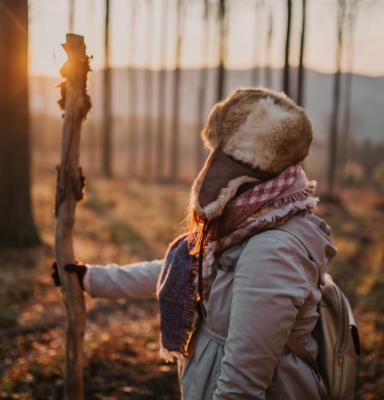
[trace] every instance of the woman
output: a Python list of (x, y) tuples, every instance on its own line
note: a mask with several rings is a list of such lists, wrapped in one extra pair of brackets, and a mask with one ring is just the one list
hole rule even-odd
[[(317, 305), (321, 297), (319, 286), (329, 260), (336, 252), (329, 236), (329, 227), (313, 213), (318, 199), (314, 198), (315, 182), (308, 182), (299, 164), (307, 156), (312, 138), (311, 124), (304, 110), (283, 94), (260, 88), (247, 88), (237, 90), (213, 108), (202, 133), (205, 143), (210, 150), (210, 155), (192, 187), (188, 232), (172, 242), (164, 259), (123, 266), (67, 265), (64, 270), (77, 273), (85, 289), (92, 297), (142, 299), (158, 298), (160, 306), (161, 328), (161, 355), (168, 360), (177, 359), (181, 391), (185, 400), (229, 400), (254, 399), (315, 400), (325, 398), (322, 383), (309, 364), (289, 350), (288, 339), (299, 340), (312, 355), (316, 357), (317, 345), (311, 333), (318, 319)], [(60, 284), (56, 269), (55, 282)]]

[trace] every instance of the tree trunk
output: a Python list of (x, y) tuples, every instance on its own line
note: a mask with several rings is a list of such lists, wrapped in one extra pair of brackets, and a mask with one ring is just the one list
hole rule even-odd
[(260, 77), (260, 55), (261, 49), (260, 40), (261, 34), (260, 11), (263, 5), (263, 2), (259, 0), (256, 0), (255, 9), (255, 21), (254, 44), (254, 66), (252, 72), (252, 85), (257, 86), (261, 84)]
[(74, 31), (74, 27), (75, 9), (75, 0), (69, 0), (69, 4), (68, 5), (69, 9), (68, 20), (68, 24), (69, 32), (73, 33)]
[(152, 114), (153, 106), (152, 102), (153, 76), (151, 66), (152, 62), (153, 24), (153, 4), (152, 0), (147, 0), (147, 5), (148, 9), (146, 14), (147, 18), (147, 36), (146, 40), (147, 54), (147, 61), (145, 85), (145, 99), (146, 97), (144, 112), (144, 136), (143, 157), (144, 177), (149, 180), (152, 176), (153, 160), (153, 146), (152, 123)]
[(102, 136), (102, 141), (103, 145), (102, 150), (102, 172), (105, 177), (112, 177), (112, 122), (111, 109), (112, 103), (111, 82), (110, 51), (110, 34), (109, 30), (110, 22), (110, 0), (105, 0), (105, 21), (104, 44), (104, 52), (105, 62), (103, 74), (103, 113)]
[(60, 72), (66, 80), (61, 84), (62, 98), (59, 102), (65, 113), (62, 132), (61, 155), (61, 162), (57, 169), (58, 173), (57, 178), (55, 212), (57, 219), (55, 242), (55, 254), (62, 284), (62, 292), (67, 318), (64, 389), (65, 400), (83, 400), (83, 367), (84, 363), (83, 346), (85, 327), (85, 305), (83, 293), (76, 275), (63, 272), (62, 267), (66, 264), (75, 262), (73, 246), (73, 228), (75, 220), (75, 212), (76, 202), (82, 198), (84, 183), (84, 179), (79, 165), (81, 125), (91, 106), (89, 97), (86, 91), (87, 74), (89, 70), (89, 59), (85, 53), (84, 37), (72, 34), (67, 34), (64, 48), (68, 56), (68, 60), (63, 66)]
[(342, 142), (344, 145), (343, 151), (339, 153), (341, 157), (340, 162), (344, 170), (348, 162), (350, 150), (350, 131), (351, 109), (352, 85), (353, 74), (350, 69), (346, 76), (345, 89), (345, 102), (343, 120), (343, 127)]
[(167, 43), (167, 35), (168, 17), (169, 5), (168, 0), (163, 0), (162, 10), (161, 33), (160, 37), (161, 43), (161, 55), (159, 75), (158, 98), (158, 126), (157, 135), (156, 158), (156, 180), (159, 181), (164, 177), (164, 160), (165, 138), (165, 130), (166, 126), (165, 119), (165, 103), (166, 75)]
[(358, 2), (356, 1), (349, 4), (349, 12), (347, 16), (347, 33), (348, 37), (347, 48), (347, 64), (348, 74), (346, 75), (345, 90), (344, 100), (345, 102), (343, 120), (343, 134), (342, 141), (344, 144), (343, 150), (340, 154), (343, 173), (345, 173), (345, 168), (349, 160), (351, 141), (350, 133), (351, 113), (351, 100), (352, 94), (353, 72), (354, 46), (355, 22)]
[(129, 37), (129, 54), (130, 56), (128, 72), (129, 87), (128, 89), (130, 106), (129, 115), (129, 124), (128, 137), (129, 141), (128, 145), (129, 151), (128, 170), (130, 176), (135, 176), (139, 174), (138, 161), (138, 135), (137, 104), (137, 79), (136, 68), (134, 61), (136, 51), (135, 44), (136, 18), (137, 4), (136, 0), (131, 0), (131, 19)]
[(303, 61), (304, 61), (305, 41), (306, 16), (306, 0), (302, 0), (302, 17), (300, 45), (299, 61), (298, 70), (298, 79), (297, 98), (297, 102), (300, 106), (304, 106), (304, 93), (305, 75), (305, 71)]
[(272, 51), (273, 29), (273, 15), (272, 10), (273, 9), (269, 8), (269, 12), (268, 31), (267, 35), (266, 52), (266, 57), (265, 78), (265, 84), (267, 88), (272, 88)]
[(338, 122), (340, 99), (340, 82), (341, 72), (338, 68), (334, 76), (333, 91), (333, 107), (331, 121), (331, 125), (329, 139), (329, 153), (328, 176), (328, 191), (330, 195), (334, 193), (336, 178), (337, 161), (338, 145)]
[(176, 44), (175, 61), (174, 82), (173, 105), (172, 133), (171, 140), (171, 166), (170, 177), (171, 181), (177, 181), (178, 177), (179, 159), (179, 118), (180, 88), (181, 66), (180, 67), (181, 57), (182, 36), (181, 29), (181, 14), (182, 0), (177, 0), (177, 17)]
[(32, 216), (30, 188), (30, 175), (31, 171), (28, 90), (28, 0), (0, 0), (0, 129), (1, 133), (0, 148), (0, 179), (1, 185), (0, 208), (0, 246), (23, 246), (36, 245), (40, 243)]
[(285, 50), (285, 54), (283, 76), (283, 91), (287, 94), (285, 95), (290, 96), (290, 66), (289, 62), (290, 48), (291, 25), (292, 9), (292, 2), (291, 0), (287, 0), (287, 20), (286, 33)]
[(330, 129), (329, 134), (329, 155), (327, 176), (328, 192), (329, 195), (334, 195), (336, 181), (336, 177), (338, 164), (337, 160), (338, 150), (338, 125), (340, 105), (340, 93), (341, 67), (343, 44), (343, 33), (345, 14), (345, 5), (346, 0), (339, 0), (338, 6), (337, 25), (336, 57), (336, 71), (334, 75), (333, 88), (333, 103)]
[[(209, 52), (209, 0), (204, 0), (204, 13), (202, 49), (202, 54), (203, 64), (200, 71), (200, 77), (197, 108), (198, 112), (198, 123), (199, 129), (202, 129), (205, 119), (205, 113), (206, 93), (208, 82), (208, 65), (207, 67)], [(201, 138), (198, 133), (196, 136), (196, 170), (199, 171), (202, 167), (204, 155), (203, 147)]]
[(226, 42), (226, 0), (219, 0), (218, 18), (219, 22), (219, 60), (217, 80), (217, 95), (216, 100), (219, 101), (223, 100), (225, 89), (225, 67), (224, 62), (225, 64)]
[[(84, 131), (86, 142), (86, 146), (88, 162), (87, 168), (89, 173), (100, 172), (100, 158), (99, 154), (100, 148), (100, 141), (98, 136), (95, 132), (99, 132), (99, 124), (95, 116), (91, 114), (86, 125), (86, 130)], [(88, 3), (87, 10), (87, 32), (92, 30), (95, 23), (96, 4), (93, 1)], [(94, 93), (98, 91), (98, 87), (97, 83), (95, 79), (90, 79), (88, 87), (90, 93)], [(96, 42), (95, 37), (89, 37), (88, 44), (90, 48), (94, 48)]]

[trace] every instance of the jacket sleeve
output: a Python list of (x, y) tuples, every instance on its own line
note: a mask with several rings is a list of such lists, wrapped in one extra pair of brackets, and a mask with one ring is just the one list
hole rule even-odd
[(85, 278), (85, 288), (92, 298), (100, 298), (117, 299), (121, 298), (143, 300), (156, 298), (156, 285), (162, 262), (162, 260), (153, 260), (155, 261), (135, 263), (122, 266), (115, 264), (109, 264), (105, 266), (95, 265), (87, 265), (88, 269)]
[(269, 233), (265, 233), (254, 237), (247, 243), (238, 261), (233, 282), (233, 297), (231, 305), (229, 329), (216, 390), (213, 395), (212, 400), (226, 400), (265, 399), (266, 390), (271, 383), (275, 368), (294, 324), (298, 309), (304, 302), (309, 292), (309, 287), (303, 267), (297, 262), (291, 245)]

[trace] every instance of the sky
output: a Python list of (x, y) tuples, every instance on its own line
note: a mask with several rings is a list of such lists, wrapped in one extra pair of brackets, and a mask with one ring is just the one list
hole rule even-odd
[[(166, 68), (172, 68), (174, 64), (176, 21), (176, 0), (111, 0), (111, 61), (113, 66), (120, 67), (131, 65), (143, 67), (149, 64), (154, 68), (161, 67), (161, 51), (160, 44), (162, 18), (166, 13), (167, 43)], [(226, 64), (228, 68), (250, 68), (256, 64), (265, 65), (266, 59), (266, 36), (270, 9), (273, 14), (273, 33), (272, 66), (281, 68), (283, 61), (283, 50), (285, 34), (285, 0), (264, 0), (264, 5), (257, 10), (256, 4), (263, 0), (228, 0), (228, 38)], [(30, 74), (58, 76), (58, 71), (65, 59), (65, 54), (60, 45), (65, 39), (65, 34), (69, 29), (69, 9), (67, 0), (29, 0), (30, 6), (29, 23), (30, 47)], [(361, 0), (356, 21), (355, 46), (353, 68), (354, 73), (376, 76), (384, 75), (384, 0)], [(336, 8), (337, 0), (307, 0), (308, 6), (305, 66), (321, 72), (333, 72), (335, 63), (336, 27)], [(209, 37), (203, 37), (203, 8), (201, 0), (185, 0), (182, 11), (183, 31), (182, 66), (186, 68), (195, 68), (204, 65), (215, 66), (217, 62), (217, 26), (215, 19), (217, 1), (211, 0)], [(74, 33), (84, 34), (89, 54), (93, 56), (92, 65), (93, 69), (103, 68), (103, 47), (105, 0), (75, 0), (75, 10)], [(301, 0), (293, 0), (293, 20), (291, 65), (297, 64), (301, 13)], [(208, 57), (204, 57), (203, 42), (208, 41)], [(135, 38), (133, 45), (130, 39), (133, 31)], [(147, 45), (149, 37), (151, 45)]]

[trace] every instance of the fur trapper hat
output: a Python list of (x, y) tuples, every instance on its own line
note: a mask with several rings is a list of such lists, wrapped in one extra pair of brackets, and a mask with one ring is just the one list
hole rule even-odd
[(210, 113), (202, 132), (202, 136), (206, 146), (211, 150), (219, 148), (225, 153), (237, 160), (266, 171), (278, 173), (290, 166), (303, 160), (307, 156), (312, 138), (312, 129), (310, 120), (303, 109), (297, 105), (283, 93), (276, 92), (268, 89), (260, 88), (239, 88), (222, 101), (216, 104)]
[(192, 188), (191, 205), (200, 217), (206, 220), (211, 220), (219, 216), (230, 199), (234, 197), (239, 187), (247, 183), (264, 180), (277, 175), (286, 168), (303, 160), (308, 154), (313, 135), (311, 123), (305, 111), (283, 93), (263, 88), (239, 88), (233, 92), (225, 99), (214, 106), (202, 131), (202, 137), (206, 146), (211, 152), (203, 168), (196, 179)]

